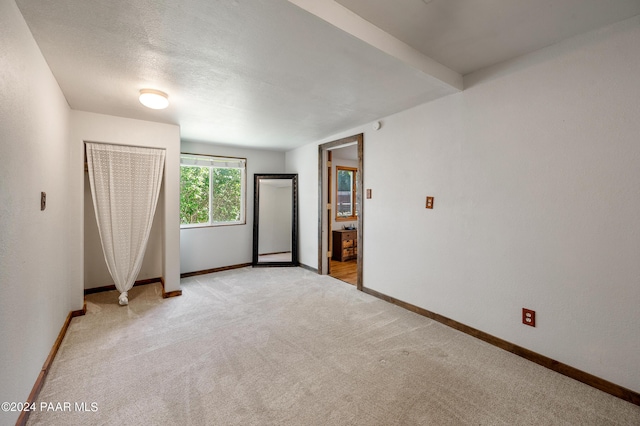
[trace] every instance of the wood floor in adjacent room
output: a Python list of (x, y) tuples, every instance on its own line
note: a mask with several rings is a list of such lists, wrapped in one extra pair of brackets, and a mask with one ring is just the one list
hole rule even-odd
[(357, 259), (347, 261), (343, 262), (332, 260), (330, 262), (330, 276), (353, 285), (357, 285)]
[[(129, 291), (129, 306), (119, 306), (117, 291), (86, 295), (87, 314), (73, 319), (34, 406), (69, 402), (73, 410), (36, 410), (29, 416), (28, 425), (367, 425), (582, 425), (640, 425), (640, 408), (437, 322), (366, 294), (339, 280), (300, 268), (252, 268), (248, 267), (181, 279), (182, 296), (163, 300), (161, 284), (138, 286)], [(75, 410), (76, 404), (85, 403), (87, 411)]]

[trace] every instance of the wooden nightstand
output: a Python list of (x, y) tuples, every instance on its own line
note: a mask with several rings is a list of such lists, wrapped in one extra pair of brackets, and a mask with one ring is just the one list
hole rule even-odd
[(332, 259), (338, 261), (345, 261), (357, 258), (357, 230), (335, 230), (332, 232), (333, 238), (332, 255)]

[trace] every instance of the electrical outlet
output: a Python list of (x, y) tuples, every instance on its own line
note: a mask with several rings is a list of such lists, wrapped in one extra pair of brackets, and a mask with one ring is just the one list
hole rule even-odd
[(522, 311), (522, 323), (529, 326), (535, 327), (535, 311), (529, 309), (523, 308)]

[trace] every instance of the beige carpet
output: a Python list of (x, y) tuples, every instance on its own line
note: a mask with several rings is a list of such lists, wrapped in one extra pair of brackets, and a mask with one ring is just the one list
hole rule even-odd
[[(558, 374), (423, 317), (359, 292), (351, 285), (298, 268), (245, 268), (183, 279), (183, 296), (163, 301), (159, 284), (133, 288), (127, 308), (118, 306), (115, 291), (87, 296), (88, 315), (73, 320), (37, 402), (71, 402), (71, 411), (35, 411), (28, 420), (30, 425), (281, 425), (640, 425), (640, 408)], [(75, 410), (75, 402), (95, 403), (96, 411), (80, 412)]]

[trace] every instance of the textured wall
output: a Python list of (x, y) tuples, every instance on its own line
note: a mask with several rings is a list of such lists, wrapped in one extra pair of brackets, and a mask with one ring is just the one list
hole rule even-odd
[[(71, 308), (68, 270), (72, 259), (67, 248), (69, 195), (67, 186), (69, 158), (69, 107), (14, 2), (2, 0), (0, 4), (0, 260), (0, 378), (0, 401), (19, 402), (26, 399)], [(13, 424), (20, 413), (1, 411), (0, 424)], [(46, 191), (48, 203), (45, 211), (40, 211), (40, 191)]]
[[(373, 188), (373, 198), (364, 202), (364, 285), (389, 295), (443, 315), (631, 389), (640, 392), (640, 333), (636, 330), (640, 321), (638, 278), (640, 274), (640, 167), (640, 102), (640, 18), (634, 18), (465, 77), (465, 91), (383, 119), (383, 128), (375, 133), (368, 125), (324, 140), (332, 140), (364, 131), (365, 188)], [(318, 167), (300, 155), (318, 148), (313, 144), (287, 154), (288, 165), (314, 175)], [(303, 218), (303, 235), (317, 233), (317, 197), (300, 208), (314, 214)], [(537, 311), (537, 328), (521, 325), (523, 306)], [(315, 256), (315, 247), (301, 243), (301, 258)], [(426, 195), (436, 196), (434, 210), (424, 208)]]
[(299, 207), (298, 211), (299, 217), (298, 241), (299, 245), (299, 262), (310, 267), (317, 268), (318, 260), (318, 147), (314, 144), (309, 144), (295, 150), (286, 152), (286, 173), (298, 173), (298, 185), (299, 189), (298, 196)]

